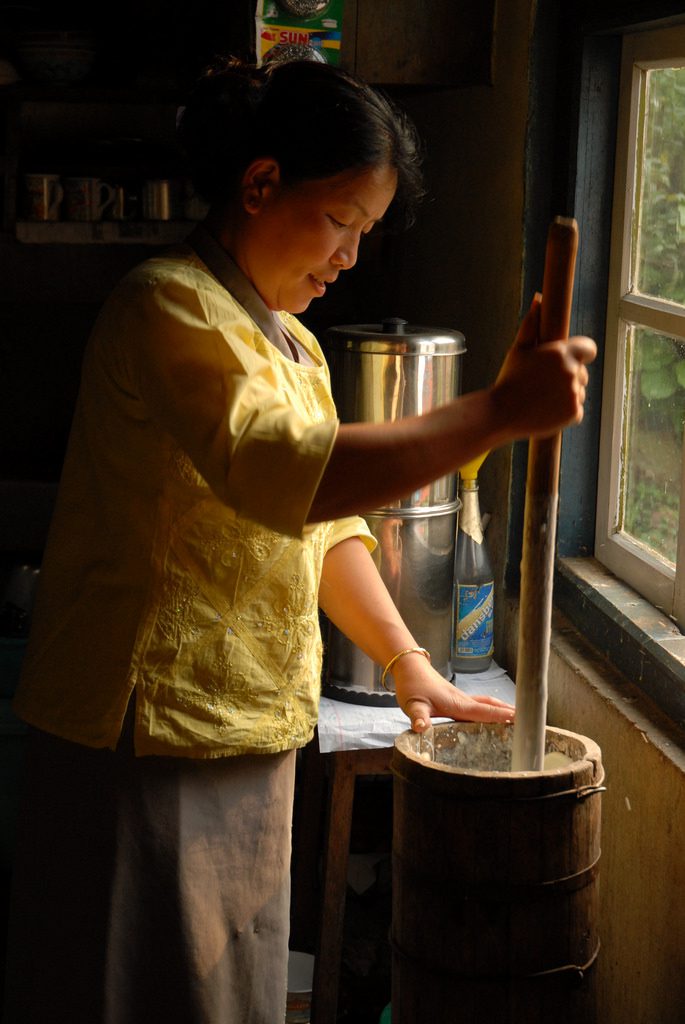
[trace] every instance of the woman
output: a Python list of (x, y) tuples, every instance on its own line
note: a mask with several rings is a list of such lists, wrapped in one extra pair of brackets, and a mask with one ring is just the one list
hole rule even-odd
[(593, 343), (583, 338), (535, 347), (539, 303), (534, 302), (493, 388), (470, 394), (426, 415), (387, 425), (337, 424), (322, 350), (296, 317), (355, 262), (361, 237), (381, 221), (409, 217), (421, 191), (415, 134), (403, 117), (379, 94), (330, 66), (304, 60), (260, 71), (233, 63), (200, 82), (179, 123), (195, 188), (211, 205), (206, 221), (181, 248), (150, 259), (127, 276), (104, 306), (87, 348), (80, 394), (37, 598), (30, 648), (15, 708), (33, 728), (16, 870), (7, 1022), (51, 1021), (275, 1024), (284, 1019), (288, 930), (290, 829), (295, 749), (308, 743), (316, 723), (321, 651), (316, 605), (392, 676), (400, 705), (416, 730), (426, 729), (431, 715), (495, 722), (510, 719), (514, 708), (490, 697), (468, 698), (435, 672), (393, 606), (368, 553), (374, 542), (359, 515), (451, 472), (482, 451), (533, 433), (549, 433), (580, 419)]

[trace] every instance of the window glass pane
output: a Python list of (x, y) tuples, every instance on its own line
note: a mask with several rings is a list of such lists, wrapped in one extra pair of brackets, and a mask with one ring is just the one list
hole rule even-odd
[(637, 243), (635, 256), (636, 284), (638, 292), (685, 304), (685, 68), (666, 68), (647, 71), (642, 130), (642, 151), (638, 155), (639, 198)]
[(623, 474), (621, 530), (635, 541), (648, 548), (664, 561), (674, 564), (676, 559), (683, 432), (685, 416), (685, 342), (634, 326), (629, 332), (627, 396)]

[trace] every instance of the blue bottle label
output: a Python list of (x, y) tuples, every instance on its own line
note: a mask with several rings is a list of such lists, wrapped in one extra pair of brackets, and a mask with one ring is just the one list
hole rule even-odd
[(494, 648), (493, 623), (494, 595), (494, 582), (479, 585), (457, 584), (457, 595), (456, 653), (460, 657), (469, 657), (478, 658), (492, 656)]

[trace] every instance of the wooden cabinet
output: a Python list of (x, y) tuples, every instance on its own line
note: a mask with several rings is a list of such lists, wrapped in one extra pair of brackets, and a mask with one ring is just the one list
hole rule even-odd
[(492, 83), (492, 76), (495, 0), (345, 0), (341, 57), (343, 65), (371, 82), (388, 85), (447, 87)]

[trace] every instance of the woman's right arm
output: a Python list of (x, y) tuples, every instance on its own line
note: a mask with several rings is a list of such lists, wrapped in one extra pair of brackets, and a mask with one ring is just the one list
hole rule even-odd
[(537, 295), (492, 387), (467, 394), (428, 413), (383, 424), (354, 423), (341, 425), (330, 457), (310, 509), (307, 521), (314, 522), (369, 511), (406, 495), (432, 481), (453, 472), (482, 453), (523, 437), (550, 435), (582, 419), (588, 373), (586, 365), (597, 355), (593, 340), (581, 337), (537, 345), (540, 300)]

